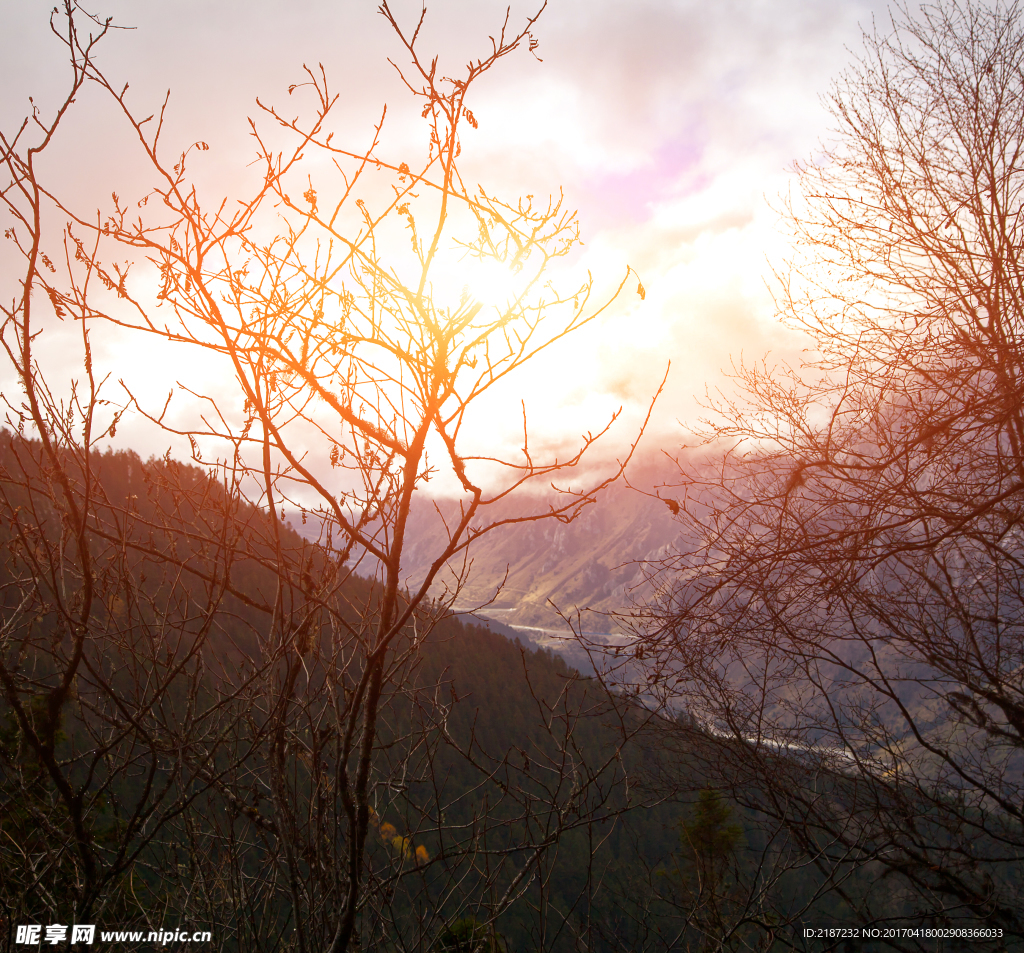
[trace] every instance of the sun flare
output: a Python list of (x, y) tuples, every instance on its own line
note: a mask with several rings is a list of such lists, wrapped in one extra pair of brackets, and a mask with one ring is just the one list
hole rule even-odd
[(454, 307), (462, 303), (470, 301), (489, 307), (503, 308), (516, 299), (525, 289), (526, 279), (524, 273), (514, 271), (505, 263), (494, 258), (478, 258), (467, 255), (452, 255), (436, 260), (431, 275), (435, 302), (443, 307)]

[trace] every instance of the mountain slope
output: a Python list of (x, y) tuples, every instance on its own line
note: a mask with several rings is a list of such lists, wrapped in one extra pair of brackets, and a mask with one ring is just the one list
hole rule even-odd
[[(630, 485), (621, 482), (609, 487), (570, 524), (549, 520), (519, 523), (500, 528), (475, 541), (470, 550), (471, 566), (456, 603), (458, 608), (479, 608), (480, 613), (520, 629), (568, 632), (560, 612), (577, 619), (587, 633), (616, 633), (621, 629), (611, 614), (625, 610), (632, 600), (650, 591), (643, 564), (666, 553), (677, 540), (680, 528), (665, 500), (653, 496), (653, 488), (670, 479), (675, 467), (668, 461), (656, 460), (630, 470)], [(409, 529), (410, 542), (403, 569), (412, 584), (422, 579), (430, 564), (429, 556), (444, 532), (440, 515), (429, 502), (416, 508)], [(486, 514), (488, 521), (514, 519), (524, 513), (522, 499), (497, 503)], [(557, 496), (552, 493), (532, 498), (533, 512), (542, 513)], [(438, 499), (435, 506), (446, 516), (456, 511), (456, 503)], [(450, 569), (434, 588), (454, 585), (455, 575)]]

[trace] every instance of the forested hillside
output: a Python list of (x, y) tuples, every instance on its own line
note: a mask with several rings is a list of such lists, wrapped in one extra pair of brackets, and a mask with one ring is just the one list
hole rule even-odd
[[(59, 603), (26, 613), (28, 539), (3, 530), (3, 615), (6, 682), (0, 755), (2, 888), (8, 933), (17, 923), (72, 920), (74, 888), (91, 860), (98, 882), (90, 916), (101, 923), (154, 923), (172, 916), (213, 930), (219, 950), (261, 950), (269, 937), (285, 948), (298, 940), (295, 918), (335, 863), (331, 817), (345, 810), (333, 779), (340, 770), (328, 707), (332, 658), (338, 658), (326, 626), (311, 638), (286, 721), (276, 734), (271, 709), (249, 686), (274, 685), (288, 672), (268, 645), (277, 579), (267, 565), (267, 515), (247, 506), (227, 507), (224, 488), (196, 467), (119, 452), (91, 460), (108, 530), (120, 522), (120, 571), (97, 590), (98, 605), (84, 644), (85, 667), (67, 701), (52, 715), (55, 664), (69, 648)], [(468, 935), (514, 950), (681, 949), (710, 931), (727, 929), (740, 944), (799, 917), (814, 896), (815, 881), (751, 815), (707, 788), (701, 765), (709, 739), (694, 729), (686, 746), (666, 746), (660, 718), (573, 671), (556, 655), (446, 614), (418, 639), (414, 622), (392, 669), (372, 771), (367, 903), (360, 916), (361, 941), (371, 948), (457, 950)], [(8, 513), (34, 506), (40, 520), (35, 549), (58, 542), (60, 530), (37, 496), (47, 474), (30, 466), (39, 445), (4, 433), (0, 449), (0, 488)], [(203, 524), (231, 539), (232, 570), (216, 583), (230, 592), (208, 613), (216, 562), (202, 552)], [(344, 608), (352, 628), (379, 596), (372, 582), (352, 575), (344, 583)], [(847, 903), (834, 893), (813, 904), (820, 918), (842, 918)], [(28, 735), (50, 736), (55, 765), (47, 765)], [(309, 544), (286, 529), (279, 546), (301, 553)], [(869, 892), (871, 884), (854, 876), (846, 891)], [(308, 941), (316, 934), (315, 908), (304, 925)], [(308, 573), (327, 568), (299, 560)], [(62, 846), (85, 839), (79, 853)]]

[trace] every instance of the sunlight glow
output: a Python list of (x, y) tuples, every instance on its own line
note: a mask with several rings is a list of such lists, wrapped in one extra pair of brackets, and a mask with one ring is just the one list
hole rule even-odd
[(458, 257), (457, 253), (436, 259), (431, 274), (435, 303), (442, 307), (455, 307), (461, 302), (468, 299), (489, 307), (503, 308), (523, 291), (526, 279), (524, 273), (516, 273), (504, 263), (493, 258)]

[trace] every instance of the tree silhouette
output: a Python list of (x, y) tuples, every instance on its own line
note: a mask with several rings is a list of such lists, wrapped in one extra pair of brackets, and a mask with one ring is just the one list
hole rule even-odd
[[(467, 100), (477, 79), (521, 46), (533, 51), (535, 15), (517, 32), (505, 20), (484, 54), (451, 79), (421, 54), (419, 37), (426, 13), (407, 31), (384, 2), (380, 9), (403, 49), (402, 82), (421, 107), (426, 135), (422, 155), (384, 156), (383, 117), (368, 150), (353, 151), (333, 141), (337, 95), (320, 67), (288, 90), (307, 111), (298, 119), (262, 102), (252, 128), (261, 178), (251, 195), (208, 199), (189, 171), (209, 145), (165, 149), (166, 100), (154, 116), (136, 112), (127, 87), (100, 70), (93, 51), (111, 21), (86, 38), (78, 27), (97, 23), (68, 1), (52, 22), (73, 66), (72, 91), (47, 127), (36, 112), (2, 147), (9, 178), (2, 195), (18, 226), (9, 233), (26, 266), (19, 299), (5, 313), (4, 344), (24, 400), (8, 399), (12, 459), (6, 514), (16, 528), (4, 636), (11, 661), (0, 673), (20, 734), (46, 768), (73, 823), (86, 886), (72, 905), (84, 917), (142, 857), (159, 903), (235, 931), (241, 946), (288, 927), (295, 950), (348, 950), (381, 935), (400, 945), (398, 885), (416, 882), (444, 921), (472, 900), (485, 927), (511, 905), (533, 879), (536, 860), (611, 799), (622, 779), (614, 746), (594, 765), (581, 763), (575, 734), (585, 697), (567, 687), (556, 699), (539, 699), (550, 745), (535, 776), (508, 785), (509, 758), (450, 735), (447, 720), (455, 702), (417, 681), (423, 647), (456, 600), (458, 585), (428, 596), (442, 566), (467, 567), (470, 542), (500, 525), (521, 520), (572, 520), (627, 464), (632, 449), (607, 474), (565, 490), (551, 507), (525, 494), (520, 516), (488, 519), (488, 507), (539, 482), (567, 478), (618, 415), (569, 450), (546, 458), (532, 450), (522, 402), (522, 449), (507, 460), (470, 439), (488, 397), (540, 353), (594, 321), (628, 283), (629, 270), (610, 299), (593, 303), (591, 282), (558, 293), (547, 270), (579, 242), (577, 220), (559, 197), (505, 200), (463, 182), (458, 169), (461, 130), (478, 126)], [(86, 86), (102, 91), (133, 139), (150, 187), (131, 198), (114, 194), (106, 209), (83, 211), (57, 182), (43, 181), (35, 161)], [(91, 334), (145, 334), (219, 360), (225, 374), (178, 415), (176, 400), (154, 409), (132, 394), (120, 407), (106, 404), (92, 370)], [(108, 498), (96, 468), (99, 443), (113, 438), (125, 412), (189, 442), (198, 471), (152, 460), (140, 476), (159, 501), (143, 506), (134, 485)], [(492, 832), (486, 806), (439, 852), (445, 807), (432, 769), (444, 746), (459, 750), (519, 815), (502, 816), (499, 829), (523, 835), (513, 847)], [(407, 592), (401, 569), (411, 506), (440, 472), (455, 480), (461, 504), (417, 589)], [(51, 390), (34, 344), (41, 325), (33, 309), (49, 303), (48, 317), (78, 322), (87, 384), (65, 404)], [(106, 867), (97, 866), (88, 820), (106, 789), (133, 790), (140, 757), (134, 745), (149, 746), (148, 779)], [(91, 684), (79, 730), (95, 733), (97, 711), (108, 721), (92, 755), (58, 756), (55, 727), (87, 670)], [(445, 258), (457, 271), (482, 260), (507, 271), (512, 291), (492, 305), (444, 285)], [(46, 673), (30, 676), (16, 653), (34, 612), (62, 613), (64, 643), (38, 631), (30, 656)], [(426, 790), (417, 820), (394, 832), (384, 857), (373, 856), (387, 806), (414, 811), (413, 791)], [(191, 884), (172, 886), (168, 871), (188, 866)], [(38, 692), (46, 692), (46, 719), (28, 713)], [(58, 583), (71, 568), (78, 575), (73, 595)], [(309, 534), (300, 538), (288, 523), (289, 509)], [(24, 508), (35, 493), (49, 510)], [(110, 587), (101, 613), (97, 583)]]
[[(1024, 131), (1024, 24), (1019, 6), (949, 3), (896, 13), (891, 28), (866, 35), (863, 57), (837, 82), (832, 98), (834, 145), (799, 171), (799, 187), (787, 207), (797, 247), (789, 267), (780, 272), (777, 301), (782, 319), (810, 336), (801, 366), (743, 365), (736, 374), (739, 396), (710, 408), (711, 464), (687, 469), (678, 494), (686, 546), (659, 566), (662, 596), (645, 611), (641, 641), (665, 697), (688, 706), (692, 720), (684, 727), (708, 755), (708, 765), (736, 798), (785, 824), (865, 923), (891, 915), (939, 925), (975, 922), (1019, 936), (1024, 927), (1020, 874), (1024, 689), (1020, 659), (1024, 643), (1020, 527), (1023, 510), (1021, 244)], [(855, 883), (843, 880), (856, 868), (871, 873)]]

